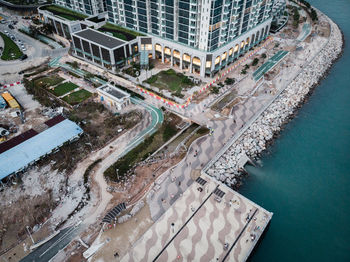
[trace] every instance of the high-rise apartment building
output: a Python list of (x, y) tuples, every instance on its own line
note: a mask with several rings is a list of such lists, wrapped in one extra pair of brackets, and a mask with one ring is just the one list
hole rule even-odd
[(83, 13), (87, 15), (95, 15), (99, 13), (104, 11), (104, 7), (103, 5), (105, 1), (106, 0), (54, 0), (54, 3), (61, 6), (71, 9), (78, 12)]
[(159, 58), (173, 66), (180, 66), (193, 72), (198, 72), (203, 76), (217, 71), (263, 39), (267, 36), (272, 19), (271, 12), (274, 0), (106, 0), (107, 9), (109, 22), (124, 26), (153, 36), (153, 56)]
[[(89, 15), (94, 15), (106, 11), (103, 15), (107, 17), (109, 23), (115, 24), (141, 33), (148, 36), (153, 40), (146, 46), (150, 56), (170, 65), (203, 76), (211, 76), (234, 61), (240, 56), (263, 40), (268, 36), (273, 17), (272, 10), (275, 0), (55, 0), (55, 4)], [(140, 45), (138, 50), (143, 50), (145, 46)]]

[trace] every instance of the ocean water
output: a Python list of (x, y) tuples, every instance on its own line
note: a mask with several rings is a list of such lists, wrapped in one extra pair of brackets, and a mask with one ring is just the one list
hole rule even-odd
[(334, 66), (327, 77), (316, 89), (310, 99), (299, 111), (295, 119), (290, 122), (280, 136), (261, 159), (263, 167), (247, 167), (249, 174), (239, 192), (274, 213), (270, 226), (263, 239), (251, 258), (253, 262), (260, 261), (350, 261), (350, 47), (350, 0), (313, 0), (309, 2), (325, 13), (339, 25), (345, 36), (345, 48), (343, 56)]

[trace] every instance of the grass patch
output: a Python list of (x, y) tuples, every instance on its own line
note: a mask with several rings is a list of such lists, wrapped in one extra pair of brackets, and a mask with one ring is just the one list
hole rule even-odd
[(10, 39), (9, 37), (4, 34), (0, 32), (0, 36), (1, 36), (4, 42), (4, 46), (1, 58), (2, 60), (6, 60), (6, 61), (10, 60), (14, 60), (20, 58), (23, 54), (19, 48), (15, 43), (15, 42)]
[(89, 16), (87, 16), (82, 14), (59, 6), (53, 5), (49, 5), (51, 6), (43, 6), (39, 8), (42, 10), (46, 10), (53, 13), (53, 14), (64, 18), (70, 20), (83, 20)]
[(212, 110), (220, 112), (218, 111), (220, 111), (229, 103), (236, 97), (236, 92), (232, 91), (227, 94), (220, 100), (215, 103), (211, 108)]
[(185, 145), (188, 149), (189, 147), (193, 142), (194, 141), (200, 137), (205, 135), (209, 134), (209, 129), (205, 127), (202, 127), (198, 129), (197, 132), (192, 135), (187, 141)]
[(131, 90), (130, 90), (127, 88), (113, 83), (113, 85), (122, 90), (130, 94), (132, 97), (136, 97), (142, 100), (146, 99), (141, 95)]
[(39, 1), (37, 0), (30, 1), (16, 0), (6, 0), (6, 2), (11, 3), (17, 5), (34, 5), (39, 3)]
[(63, 97), (62, 99), (66, 102), (72, 105), (75, 105), (80, 103), (90, 97), (93, 94), (88, 91), (84, 89), (77, 91), (72, 93), (68, 95)]
[(68, 71), (68, 74), (72, 76), (77, 78), (81, 78), (81, 76), (70, 71)]
[(54, 75), (55, 76), (50, 76), (37, 79), (34, 82), (36, 86), (43, 88), (53, 86), (62, 82), (64, 79), (58, 76)]
[(154, 75), (145, 81), (147, 83), (154, 86), (159, 88), (160, 89), (165, 89), (173, 92), (177, 94), (181, 93), (182, 89), (185, 89), (193, 86), (194, 84), (188, 77), (181, 73), (176, 73), (173, 69), (169, 69), (169, 70), (159, 72), (158, 74)]
[(140, 73), (140, 68), (138, 68), (138, 69), (132, 66), (131, 67), (127, 67), (129, 68), (123, 70), (123, 72), (133, 77), (138, 77)]
[(34, 80), (29, 80), (25, 78), (24, 77), (23, 82), (23, 83), (28, 93), (33, 95), (35, 100), (36, 100), (41, 104), (47, 107), (55, 107), (62, 106), (63, 104), (59, 99), (51, 97), (46, 89), (36, 85)]
[(173, 121), (168, 121), (163, 123), (157, 132), (147, 138), (140, 144), (130, 151), (124, 156), (118, 160), (104, 172), (104, 176), (112, 181), (116, 181), (117, 182), (125, 179), (125, 177), (132, 171), (130, 171), (136, 164), (145, 159), (159, 148), (171, 138), (178, 131)]
[(70, 82), (66, 82), (62, 84), (61, 84), (54, 88), (53, 93), (57, 96), (61, 96), (79, 87), (75, 84)]
[(198, 126), (198, 124), (194, 123), (192, 123), (188, 128), (169, 144), (168, 145), (166, 150), (169, 152), (174, 152), (174, 151), (178, 145), (184, 141)]
[(133, 40), (134, 39), (138, 36), (144, 36), (143, 34), (127, 29), (120, 26), (115, 25), (110, 23), (106, 23), (105, 25), (98, 29), (99, 31), (103, 32), (107, 32), (112, 33), (114, 37), (127, 41)]

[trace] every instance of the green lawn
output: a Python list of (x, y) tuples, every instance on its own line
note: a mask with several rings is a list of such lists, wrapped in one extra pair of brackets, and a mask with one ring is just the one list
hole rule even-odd
[(70, 82), (66, 82), (62, 84), (61, 84), (54, 88), (53, 93), (57, 96), (61, 96), (77, 88), (78, 86), (75, 84)]
[(41, 88), (46, 87), (54, 86), (54, 85), (58, 84), (64, 80), (64, 79), (58, 76), (54, 75), (55, 76), (51, 76), (40, 78), (36, 80), (35, 81), (35, 85), (41, 87)]
[(148, 79), (145, 82), (160, 89), (166, 89), (173, 92), (177, 93), (181, 93), (182, 89), (190, 87), (194, 85), (190, 79), (186, 76), (181, 73), (177, 73), (172, 69), (170, 69), (166, 71), (162, 71)]
[(38, 4), (39, 1), (37, 0), (31, 1), (29, 2), (21, 0), (6, 0), (6, 2), (7, 2), (18, 5), (31, 5)]
[(72, 93), (68, 95), (63, 97), (63, 100), (68, 103), (72, 105), (74, 105), (78, 104), (83, 101), (90, 97), (92, 94), (88, 91), (84, 89), (77, 91)]
[(143, 34), (130, 30), (120, 26), (115, 25), (110, 23), (106, 23), (105, 25), (98, 29), (99, 31), (103, 32), (107, 32), (112, 33), (114, 37), (127, 41), (133, 40), (134, 39), (138, 36), (144, 36)]
[(1, 58), (3, 60), (14, 60), (20, 58), (23, 54), (19, 48), (9, 37), (4, 34), (0, 32), (0, 34), (4, 42), (4, 47)]
[(65, 18), (69, 20), (83, 20), (89, 16), (87, 16), (85, 15), (59, 6), (53, 5), (49, 5), (51, 6), (43, 6), (39, 8), (42, 10), (47, 10), (51, 12), (55, 15)]

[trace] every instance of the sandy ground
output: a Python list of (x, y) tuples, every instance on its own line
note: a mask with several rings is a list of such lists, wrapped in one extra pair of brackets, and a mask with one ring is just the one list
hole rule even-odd
[[(105, 231), (100, 237), (96, 239), (96, 243), (101, 243), (105, 242), (104, 246), (98, 251), (91, 261), (105, 262), (110, 261), (118, 261), (126, 252), (137, 239), (141, 237), (146, 230), (153, 224), (150, 213), (147, 203), (133, 218), (126, 222), (121, 224), (117, 224), (116, 227)], [(119, 257), (114, 258), (114, 254), (117, 252), (119, 255)]]

